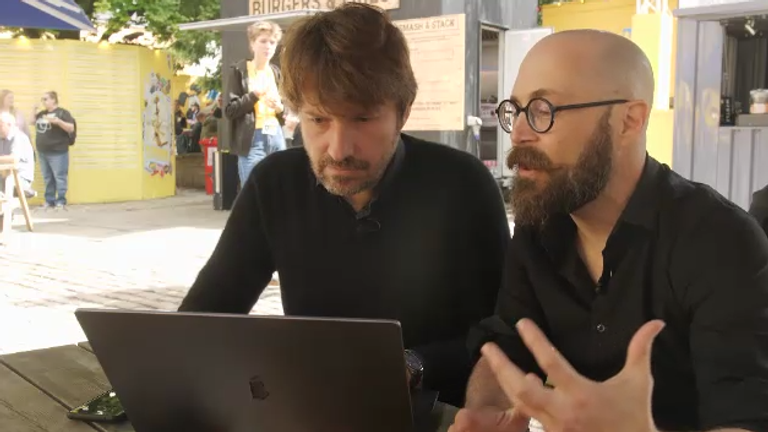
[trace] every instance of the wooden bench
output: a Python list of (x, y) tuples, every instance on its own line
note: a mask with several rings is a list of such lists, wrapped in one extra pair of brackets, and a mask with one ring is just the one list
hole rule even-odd
[[(19, 176), (17, 162), (13, 156), (0, 156), (0, 178), (5, 178), (5, 187), (3, 192), (4, 196), (0, 197), (0, 214), (2, 218), (2, 232), (0, 236), (4, 237), (11, 232), (12, 213), (17, 208), (21, 208), (25, 219), (28, 231), (33, 231), (33, 225), (25, 193), (22, 187)], [(16, 193), (17, 197), (14, 197), (14, 185)]]

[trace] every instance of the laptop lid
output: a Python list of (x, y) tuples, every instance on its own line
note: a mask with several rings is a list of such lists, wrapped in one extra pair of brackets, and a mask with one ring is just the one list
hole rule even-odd
[(137, 432), (167, 431), (206, 432), (388, 432), (413, 430), (400, 326), (397, 321), (338, 319), (85, 309), (78, 309), (75, 314), (105, 372)]

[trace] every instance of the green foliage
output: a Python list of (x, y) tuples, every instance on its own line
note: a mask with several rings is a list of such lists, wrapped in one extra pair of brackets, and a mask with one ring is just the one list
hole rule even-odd
[(170, 42), (172, 51), (178, 61), (177, 67), (196, 62), (202, 58), (214, 54), (220, 43), (217, 33), (196, 31), (188, 32), (178, 32), (178, 24), (196, 21), (215, 19), (220, 17), (220, 5), (219, 0), (96, 0), (96, 11), (107, 14), (109, 18), (106, 24), (107, 28), (103, 38), (107, 38), (112, 34), (131, 24), (145, 25), (147, 30), (153, 34), (160, 42)]

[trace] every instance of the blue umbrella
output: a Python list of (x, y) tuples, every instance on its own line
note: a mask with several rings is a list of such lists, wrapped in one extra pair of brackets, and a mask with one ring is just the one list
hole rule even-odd
[(73, 0), (0, 0), (1, 4), (0, 9), (0, 26), (43, 29), (95, 31), (94, 27), (80, 6)]

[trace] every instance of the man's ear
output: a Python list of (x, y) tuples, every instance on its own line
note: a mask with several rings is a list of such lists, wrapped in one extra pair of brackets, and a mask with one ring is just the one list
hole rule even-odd
[(411, 112), (411, 109), (412, 105), (408, 105), (405, 109), (402, 116), (400, 126), (401, 129), (406, 124)]
[(639, 136), (646, 131), (649, 119), (651, 108), (644, 100), (635, 100), (627, 103), (623, 118), (622, 119), (622, 135), (631, 136)]

